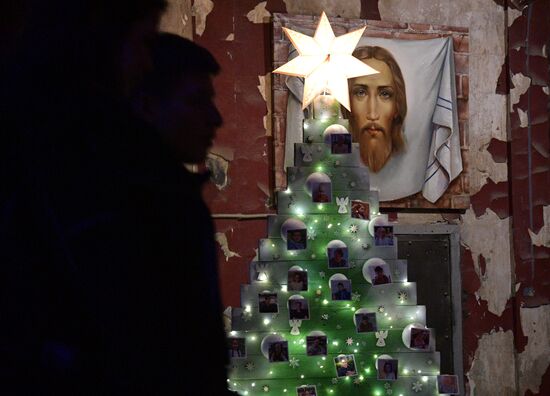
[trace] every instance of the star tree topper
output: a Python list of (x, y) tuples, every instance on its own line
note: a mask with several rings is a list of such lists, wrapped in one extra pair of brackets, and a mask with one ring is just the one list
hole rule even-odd
[(340, 36), (336, 38), (324, 11), (313, 37), (286, 28), (282, 28), (298, 52), (298, 56), (275, 70), (276, 73), (305, 78), (302, 108), (307, 107), (316, 96), (327, 90), (341, 104), (350, 111), (348, 84), (348, 79), (360, 76), (374, 74), (379, 72), (352, 56), (354, 50), (364, 31), (365, 27)]

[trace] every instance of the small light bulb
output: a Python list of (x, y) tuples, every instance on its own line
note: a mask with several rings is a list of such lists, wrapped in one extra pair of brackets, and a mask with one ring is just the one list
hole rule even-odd
[(263, 320), (263, 324), (266, 325), (268, 325), (270, 322), (270, 320), (266, 318), (266, 319)]
[(428, 377), (426, 376), (422, 376), (422, 380), (423, 382), (427, 382), (428, 381)]
[(328, 304), (328, 300), (324, 299), (323, 302), (324, 305), (327, 305)]
[(330, 222), (327, 227), (329, 230), (332, 226), (332, 225)]

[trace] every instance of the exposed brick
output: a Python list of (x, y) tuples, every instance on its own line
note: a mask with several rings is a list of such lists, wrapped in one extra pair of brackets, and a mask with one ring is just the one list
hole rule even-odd
[(416, 31), (430, 31), (432, 28), (433, 27), (429, 24), (410, 23), (408, 26), (409, 26), (409, 29)]
[(340, 24), (332, 24), (333, 31), (336, 36), (339, 36), (343, 34), (347, 33), (347, 27)]
[(463, 165), (463, 169), (469, 169), (469, 163), (468, 150), (466, 150), (461, 148), (461, 156)]
[(454, 196), (451, 198), (452, 202), (452, 208), (457, 209), (465, 209), (469, 208), (470, 204), (470, 197), (467, 195), (461, 195), (459, 196)]
[(467, 35), (460, 35), (454, 34), (452, 35), (453, 39), (453, 43), (454, 51), (460, 53), (468, 53), (469, 51), (469, 36)]
[(467, 174), (464, 170), (460, 176), (459, 177), (462, 185), (462, 189), (467, 195), (470, 191), (470, 181), (468, 173)]
[(394, 34), (396, 38), (406, 40), (422, 40), (431, 39), (437, 37), (441, 37), (444, 35), (437, 33), (436, 34), (430, 33), (414, 33), (402, 32), (398, 32)]
[(432, 25), (432, 29), (434, 30), (441, 31), (455, 32), (468, 33), (469, 29), (466, 27), (462, 27), (443, 25)]
[(457, 108), (458, 116), (459, 120), (468, 120), (468, 101), (464, 99), (457, 99)]
[(455, 75), (456, 96), (459, 99), (463, 98), (462, 92), (461, 75)]
[(449, 193), (453, 195), (457, 195), (465, 193), (463, 190), (463, 187), (460, 181), (460, 178), (457, 177), (456, 179), (451, 182), (446, 192), (447, 193)]
[(364, 36), (368, 37), (383, 38), (395, 38), (395, 37), (394, 33), (378, 30), (369, 30), (368, 27), (365, 31)]
[(405, 23), (393, 22), (384, 21), (370, 20), (367, 23), (367, 27), (371, 26), (374, 27), (389, 29), (405, 29), (409, 26)]
[(468, 120), (460, 120), (459, 123), (460, 143), (462, 148), (468, 149), (469, 147), (469, 135)]
[(469, 63), (468, 58), (469, 58), (467, 54), (459, 53), (455, 53), (454, 55), (455, 67), (455, 73), (460, 74), (468, 74), (469, 72)]
[(273, 109), (274, 113), (281, 114), (286, 112), (288, 93), (287, 91), (279, 90), (275, 90), (273, 93)]
[(281, 24), (275, 23), (273, 25), (273, 40), (275, 41), (282, 40), (284, 37), (284, 35)]
[(462, 94), (465, 99), (468, 99), (469, 97), (469, 76), (467, 75), (461, 75), (461, 88)]
[(272, 73), (272, 88), (275, 90), (286, 90), (286, 85), (285, 81), (287, 76), (277, 73)]
[(278, 40), (280, 41), (275, 41), (273, 45), (273, 57), (274, 61), (279, 62), (286, 62), (288, 59), (289, 47), (290, 43), (287, 41)]

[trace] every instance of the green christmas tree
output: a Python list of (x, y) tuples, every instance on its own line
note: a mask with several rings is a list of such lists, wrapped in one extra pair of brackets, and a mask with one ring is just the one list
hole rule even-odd
[(233, 308), (231, 330), (228, 336), (228, 350), (231, 357), (229, 387), (242, 395), (438, 395), (439, 353), (435, 350), (435, 333), (426, 326), (425, 307), (417, 305), (416, 284), (407, 281), (407, 261), (397, 259), (397, 239), (393, 237), (392, 227), (379, 212), (378, 193), (370, 190), (368, 170), (361, 162), (358, 145), (351, 143), (348, 121), (340, 116), (337, 102), (322, 94), (313, 103), (313, 116), (303, 122), (303, 142), (295, 145), (294, 167), (287, 168), (288, 190), (278, 193), (278, 214), (268, 217), (268, 237), (260, 240), (258, 254), (250, 266), (250, 283), (241, 287), (241, 308)]

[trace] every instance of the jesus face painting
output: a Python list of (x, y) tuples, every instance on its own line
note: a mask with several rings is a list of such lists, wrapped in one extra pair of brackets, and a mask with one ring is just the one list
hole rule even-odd
[(372, 172), (376, 173), (381, 170), (393, 154), (402, 151), (405, 144), (403, 136), (403, 124), (407, 109), (404, 80), (400, 69), (393, 57), (388, 51), (380, 47), (365, 46), (357, 48), (353, 55), (375, 69), (380, 73), (352, 79), (350, 85), (351, 108), (350, 121), (354, 141), (359, 142), (361, 160)]

